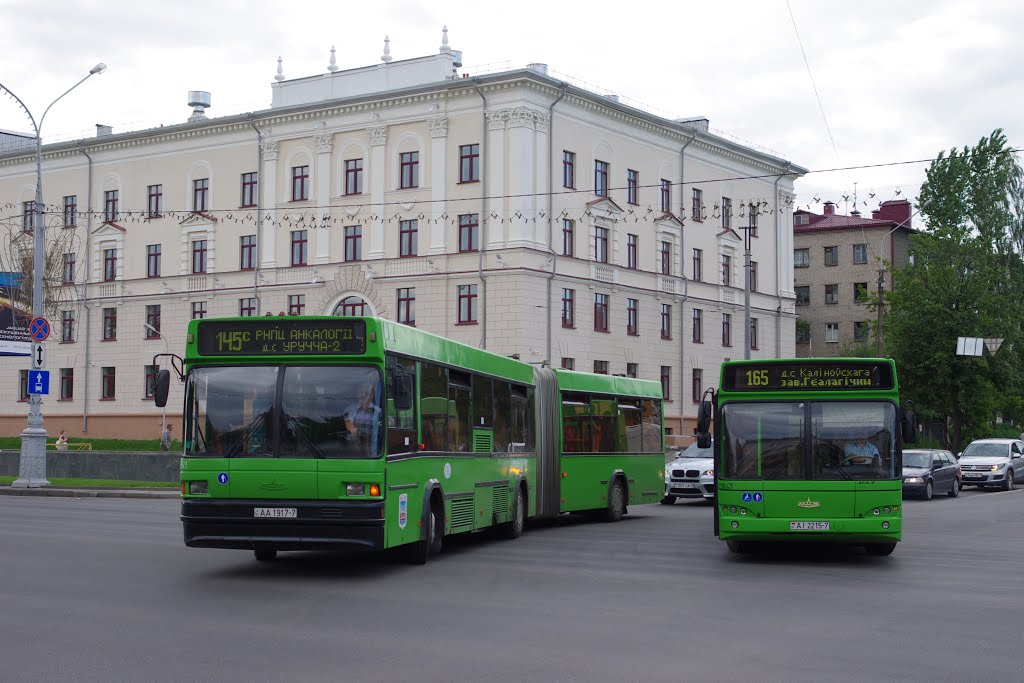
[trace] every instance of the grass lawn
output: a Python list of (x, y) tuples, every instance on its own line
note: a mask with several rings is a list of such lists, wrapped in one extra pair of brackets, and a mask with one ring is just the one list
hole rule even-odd
[[(133, 440), (93, 438), (72, 434), (68, 436), (69, 450), (74, 451), (74, 443), (90, 442), (93, 451), (147, 451), (160, 452), (159, 439), (145, 440)], [(0, 449), (7, 450), (20, 450), (21, 446), (20, 435), (10, 437), (0, 437)], [(181, 453), (181, 441), (172, 441), (170, 453)], [(58, 436), (59, 430), (55, 433), (51, 431), (48, 435), (47, 444), (53, 444)], [(54, 450), (52, 446), (48, 446), (46, 451), (50, 452)]]
[[(51, 487), (58, 488), (163, 488), (175, 489), (180, 487), (180, 482), (161, 482), (139, 481), (107, 480), (75, 478), (49, 478)], [(11, 476), (0, 476), (0, 485), (9, 485), (18, 478)]]

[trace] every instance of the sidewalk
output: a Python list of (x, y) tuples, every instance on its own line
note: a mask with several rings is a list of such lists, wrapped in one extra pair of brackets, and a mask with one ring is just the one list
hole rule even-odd
[(23, 496), (119, 498), (180, 499), (180, 489), (174, 488), (90, 488), (86, 487), (78, 488), (62, 488), (49, 486), (36, 488), (15, 488), (8, 484), (2, 484), (0, 488), (0, 495)]

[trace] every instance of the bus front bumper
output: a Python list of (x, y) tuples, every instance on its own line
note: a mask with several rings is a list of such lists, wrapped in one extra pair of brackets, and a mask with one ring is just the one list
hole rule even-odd
[(882, 515), (867, 518), (835, 518), (828, 520), (829, 529), (799, 528), (790, 528), (794, 522), (804, 527), (810, 526), (807, 519), (770, 519), (744, 516), (722, 515), (719, 525), (719, 537), (723, 540), (806, 542), (827, 542), (850, 543), (888, 541), (897, 541), (901, 540), (902, 518)]
[[(385, 548), (384, 501), (347, 502), (298, 500), (244, 500), (184, 499), (181, 511), (185, 545), (191, 547), (251, 549), (261, 546), (284, 550), (379, 550)], [(289, 516), (262, 516), (269, 514), (277, 514)], [(266, 510), (282, 511), (268, 514)]]

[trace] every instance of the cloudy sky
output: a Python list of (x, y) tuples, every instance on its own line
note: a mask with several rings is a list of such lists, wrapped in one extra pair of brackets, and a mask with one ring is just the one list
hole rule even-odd
[[(375, 3), (249, 0), (176, 0), (171, 3), (117, 0), (0, 0), (0, 17), (5, 27), (0, 64), (0, 84), (17, 94), (38, 119), (48, 104), (100, 61), (109, 66), (54, 106), (44, 121), (44, 142), (92, 136), (97, 122), (113, 126), (116, 132), (185, 121), (188, 90), (212, 92), (211, 117), (267, 108), (278, 55), (284, 58), (284, 74), (291, 79), (325, 72), (332, 44), (342, 69), (378, 63), (386, 34), (395, 60), (436, 53), (446, 24), (452, 48), (463, 50), (465, 72), (478, 73), (543, 61), (556, 73), (667, 116), (707, 116), (713, 129), (766, 149), (813, 171), (797, 183), (798, 203), (817, 209), (828, 198), (850, 210), (855, 183), (863, 212), (892, 197), (916, 198), (926, 163), (941, 150), (969, 145), (1001, 126), (1016, 147), (1024, 147), (1024, 50), (1013, 47), (1024, 25), (1024, 4), (1016, 0), (859, 0), (855, 2), (797, 0), (652, 1), (569, 3), (529, 0), (506, 3), (454, 4), (379, 0)], [(0, 98), (0, 129), (30, 132), (28, 120), (11, 100)]]

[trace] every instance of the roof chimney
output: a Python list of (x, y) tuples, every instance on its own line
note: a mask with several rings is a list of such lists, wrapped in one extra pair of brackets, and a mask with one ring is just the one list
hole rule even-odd
[(826, 201), (823, 205), (824, 211), (824, 216), (831, 216), (835, 214), (835, 210), (836, 204), (830, 201)]
[(112, 135), (112, 127), (108, 125), (100, 124), (96, 124), (96, 137), (100, 137)]
[(911, 224), (910, 220), (912, 215), (911, 208), (911, 203), (907, 200), (890, 200), (881, 203), (878, 210), (873, 212), (873, 217), (878, 219), (891, 221), (909, 228)]
[(193, 112), (187, 121), (192, 122), (206, 119), (205, 109), (211, 106), (211, 93), (203, 91), (189, 91), (188, 98), (188, 105), (193, 107)]

